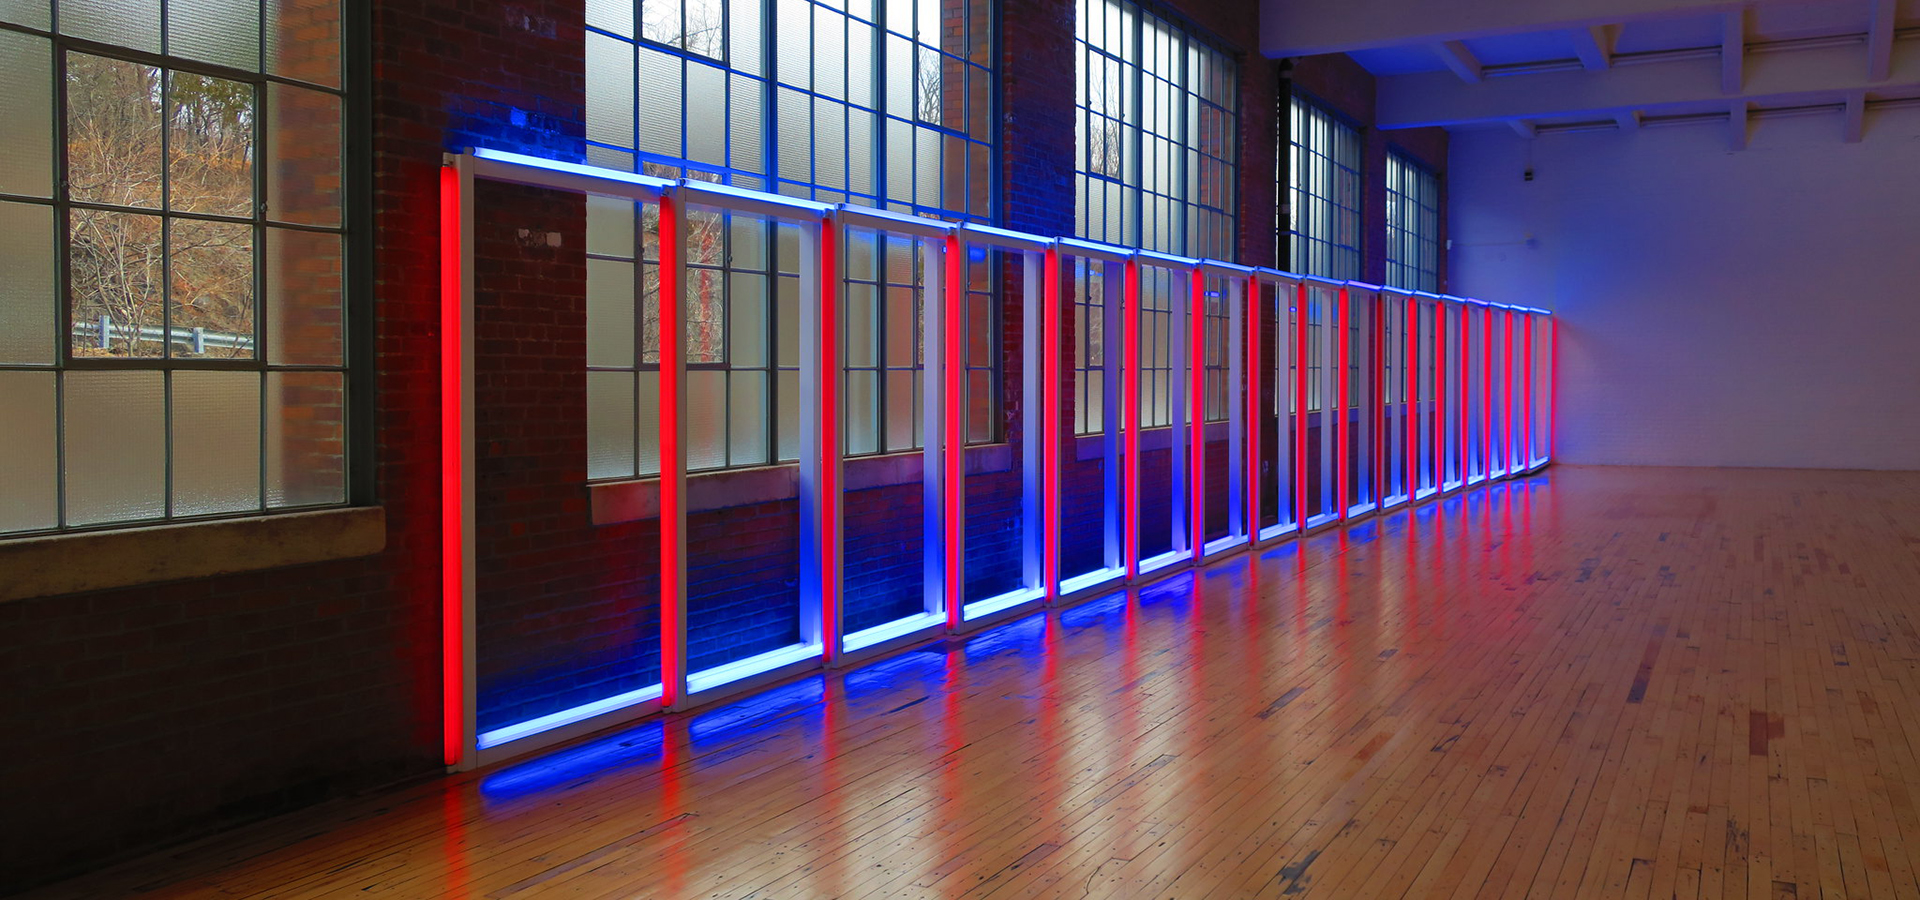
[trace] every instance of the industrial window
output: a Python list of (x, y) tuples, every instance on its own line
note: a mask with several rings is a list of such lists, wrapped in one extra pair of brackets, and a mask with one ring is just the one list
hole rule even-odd
[(1287, 202), (1276, 228), (1290, 237), (1290, 268), (1299, 273), (1344, 280), (1361, 278), (1362, 203), (1361, 140), (1358, 132), (1324, 109), (1296, 96), (1290, 99), (1288, 164), (1285, 168)]
[(1415, 290), (1438, 292), (1439, 216), (1438, 178), (1434, 173), (1395, 150), (1388, 155), (1386, 169), (1386, 280), (1389, 285)]
[[(794, 0), (595, 0), (586, 7), (588, 162), (657, 176), (701, 179), (830, 203), (846, 202), (953, 220), (992, 221), (994, 192), (994, 51), (992, 0), (869, 0), (841, 3)], [(715, 410), (709, 428), (690, 421), (688, 468), (697, 470), (764, 465), (797, 457), (797, 243), (789, 228), (744, 216), (694, 213), (688, 221), (689, 406)], [(654, 212), (596, 199), (589, 207), (589, 477), (629, 478), (659, 471), (648, 409), (656, 394), (657, 267), (653, 264)], [(916, 447), (920, 380), (918, 269), (911, 240), (870, 234), (843, 242), (849, 372), (845, 386), (848, 455), (892, 452)], [(998, 439), (999, 354), (968, 354), (966, 375), (968, 439), (976, 443)], [(994, 280), (980, 276), (965, 297), (969, 346), (998, 346)]]
[(0, 485), (0, 534), (50, 532), (346, 504), (348, 497), (347, 243), (340, 4), (335, 0), (102, 2), (0, 3), (0, 114), (8, 133), (0, 165)]
[[(1237, 62), (1179, 25), (1148, 12), (1131, 0), (1079, 0), (1076, 24), (1076, 236), (1107, 243), (1223, 260), (1236, 259)], [(1075, 269), (1076, 377), (1075, 431), (1084, 434), (1100, 429), (1101, 314), (1098, 267), (1080, 261)], [(1154, 372), (1152, 358), (1167, 364), (1166, 349), (1143, 343), (1142, 420), (1147, 427), (1169, 424), (1160, 394), (1172, 383)], [(1169, 301), (1143, 271), (1141, 341), (1163, 343), (1171, 338), (1162, 320), (1170, 318)]]

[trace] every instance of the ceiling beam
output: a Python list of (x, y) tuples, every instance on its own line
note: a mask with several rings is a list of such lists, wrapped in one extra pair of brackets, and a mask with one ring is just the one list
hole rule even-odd
[(1508, 124), (1517, 135), (1523, 138), (1531, 139), (1537, 136), (1537, 130), (1535, 125), (1524, 120), (1514, 119), (1516, 120), (1509, 120)]
[(1735, 97), (1724, 95), (1719, 63), (1711, 56), (1616, 65), (1604, 71), (1590, 72), (1580, 69), (1487, 79), (1479, 85), (1464, 85), (1450, 72), (1434, 72), (1382, 77), (1377, 82), (1377, 122), (1381, 128), (1494, 124), (1517, 119), (1535, 121), (1587, 116), (1603, 120), (1620, 111), (1637, 110), (1650, 114), (1707, 107), (1722, 109), (1734, 98), (1764, 106), (1841, 102), (1849, 91), (1870, 90), (1883, 97), (1920, 95), (1920, 41), (1895, 41), (1886, 82), (1877, 84), (1866, 81), (1858, 45), (1841, 42), (1812, 48), (1753, 55), (1745, 69), (1741, 92)]
[(1619, 129), (1624, 132), (1636, 131), (1640, 125), (1640, 112), (1633, 110), (1623, 110), (1614, 112), (1613, 116)]
[(1723, 94), (1738, 95), (1742, 90), (1744, 78), (1744, 60), (1746, 40), (1745, 9), (1735, 9), (1722, 15), (1723, 33), (1720, 58), (1721, 64), (1721, 90)]
[(1748, 144), (1749, 130), (1749, 108), (1746, 101), (1742, 100), (1732, 104), (1729, 117), (1729, 135), (1730, 149), (1737, 151), (1746, 149)]
[(1573, 29), (1570, 34), (1576, 53), (1585, 68), (1590, 71), (1606, 70), (1611, 64), (1613, 37), (1607, 26), (1596, 25)]
[[(1451, 0), (1259, 0), (1260, 50), (1269, 57), (1294, 57), (1402, 45), (1428, 45), (1445, 41), (1615, 24), (1629, 21), (1719, 14), (1740, 0), (1529, 0), (1522, 2)], [(1807, 0), (1766, 0), (1771, 3), (1811, 2)]]
[(1874, 82), (1884, 81), (1889, 77), (1896, 24), (1896, 0), (1871, 0), (1873, 7), (1867, 38), (1868, 70), (1867, 80)]
[(1843, 139), (1844, 143), (1860, 143), (1864, 135), (1864, 116), (1866, 96), (1864, 91), (1850, 93), (1847, 98), (1844, 114)]
[(1462, 80), (1468, 83), (1479, 83), (1483, 80), (1482, 65), (1473, 52), (1462, 41), (1448, 41), (1435, 45), (1434, 50), (1449, 69)]

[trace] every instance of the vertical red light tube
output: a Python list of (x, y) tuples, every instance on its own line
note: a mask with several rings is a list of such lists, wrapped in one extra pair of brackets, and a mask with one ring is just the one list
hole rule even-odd
[(1188, 499), (1189, 503), (1189, 549), (1191, 558), (1197, 561), (1204, 557), (1207, 486), (1205, 458), (1206, 440), (1206, 307), (1205, 276), (1198, 267), (1191, 272), (1191, 311), (1189, 317), (1189, 399), (1192, 421), (1189, 437)]
[(686, 684), (684, 550), (684, 456), (681, 400), (684, 396), (684, 298), (679, 261), (683, 238), (674, 205), (680, 201), (670, 195), (659, 199), (659, 290), (658, 294), (659, 420), (658, 435), (660, 466), (659, 494), (660, 574), (662, 706), (672, 708), (684, 699), (680, 694)]
[(1419, 358), (1418, 329), (1419, 306), (1417, 297), (1409, 295), (1403, 312), (1405, 347), (1403, 358), (1405, 386), (1405, 457), (1402, 469), (1404, 493), (1409, 503), (1414, 500), (1422, 479), (1419, 434), (1419, 396), (1418, 367)]
[(1123, 385), (1125, 466), (1124, 470), (1123, 535), (1124, 545), (1123, 552), (1128, 580), (1139, 576), (1138, 491), (1140, 414), (1138, 332), (1139, 276), (1137, 260), (1128, 259), (1124, 266), (1122, 314), (1123, 322)]
[(1511, 475), (1519, 468), (1513, 454), (1516, 434), (1516, 418), (1514, 408), (1515, 393), (1514, 344), (1514, 313), (1510, 309), (1504, 312), (1504, 387), (1502, 399), (1502, 455), (1503, 467)]
[(1470, 434), (1474, 427), (1470, 410), (1472, 362), (1471, 344), (1473, 328), (1471, 306), (1462, 302), (1459, 306), (1459, 368), (1459, 392), (1462, 400), (1456, 438), (1458, 453), (1458, 471), (1461, 476), (1460, 482), (1463, 486), (1470, 481), (1471, 472), (1470, 443)]
[(1432, 303), (1435, 310), (1434, 348), (1435, 375), (1434, 386), (1435, 401), (1434, 422), (1434, 433), (1431, 445), (1436, 492), (1445, 491), (1445, 476), (1447, 469), (1448, 446), (1446, 442), (1447, 413), (1446, 328), (1447, 321), (1446, 306), (1443, 301), (1437, 299)]
[(1549, 339), (1549, 371), (1550, 375), (1548, 389), (1549, 425), (1546, 437), (1546, 457), (1551, 460), (1557, 440), (1560, 391), (1561, 378), (1559, 364), (1557, 317), (1549, 315), (1547, 319)]
[(1042, 451), (1043, 580), (1047, 599), (1057, 598), (1059, 589), (1060, 421), (1062, 413), (1061, 394), (1061, 308), (1059, 255), (1057, 247), (1049, 245), (1044, 254), (1042, 300)]
[(1383, 505), (1387, 493), (1390, 468), (1385, 457), (1387, 405), (1390, 401), (1386, 376), (1385, 335), (1385, 315), (1386, 299), (1384, 293), (1375, 293), (1369, 305), (1372, 324), (1369, 341), (1371, 379), (1368, 393), (1373, 427), (1369, 436), (1370, 452), (1369, 470), (1371, 481), (1369, 499), (1378, 506)]
[(1295, 345), (1293, 359), (1293, 390), (1295, 399), (1294, 418), (1294, 492), (1296, 508), (1295, 525), (1299, 531), (1304, 532), (1309, 518), (1307, 475), (1307, 432), (1308, 410), (1307, 399), (1309, 336), (1308, 321), (1309, 297), (1307, 285), (1302, 282), (1296, 286), (1295, 308), (1293, 313), (1295, 328)]
[(1521, 373), (1522, 397), (1521, 408), (1524, 419), (1522, 448), (1523, 462), (1527, 468), (1531, 468), (1535, 457), (1533, 436), (1534, 432), (1533, 385), (1534, 378), (1533, 345), (1536, 333), (1536, 315), (1529, 313), (1521, 318), (1523, 324)]
[(944, 502), (943, 516), (946, 564), (944, 570), (946, 603), (949, 627), (957, 628), (962, 620), (963, 598), (961, 594), (962, 575), (963, 453), (964, 449), (962, 376), (965, 366), (962, 326), (966, 301), (965, 261), (958, 237), (950, 234), (945, 239), (945, 293), (943, 315), (944, 369), (942, 379), (944, 429), (946, 442), (942, 449)]
[(1334, 335), (1337, 346), (1337, 396), (1330, 406), (1334, 412), (1336, 441), (1335, 450), (1337, 517), (1342, 520), (1348, 517), (1350, 469), (1348, 457), (1349, 431), (1345, 406), (1349, 390), (1350, 343), (1349, 296), (1347, 288), (1341, 287), (1338, 293), (1337, 328)]
[(1483, 307), (1483, 352), (1482, 356), (1483, 374), (1482, 394), (1483, 472), (1490, 481), (1493, 475), (1494, 458), (1492, 441), (1493, 437), (1492, 386), (1494, 334), (1493, 325), (1493, 312), (1491, 307)]
[(818, 250), (820, 281), (818, 295), (819, 350), (818, 395), (820, 399), (818, 447), (812, 448), (820, 457), (819, 503), (822, 511), (820, 553), (823, 658), (829, 666), (837, 661), (843, 648), (842, 581), (840, 574), (840, 473), (841, 437), (839, 388), (840, 348), (838, 318), (837, 223), (830, 216), (821, 220)]
[(1250, 543), (1257, 543), (1260, 531), (1261, 512), (1260, 469), (1262, 443), (1261, 398), (1262, 364), (1260, 302), (1260, 284), (1258, 278), (1249, 276), (1245, 293), (1245, 360), (1246, 398), (1243, 426), (1246, 477), (1243, 502), (1245, 527)]
[(440, 341), (441, 367), (441, 488), (443, 707), (443, 755), (446, 766), (460, 765), (466, 753), (464, 579), (464, 475), (462, 445), (463, 394), (462, 315), (464, 288), (462, 281), (462, 218), (459, 171), (450, 166), (441, 168), (440, 227), (441, 300)]

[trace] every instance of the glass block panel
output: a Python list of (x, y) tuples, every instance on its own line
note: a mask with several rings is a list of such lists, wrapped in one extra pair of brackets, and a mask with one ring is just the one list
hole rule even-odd
[(267, 360), (276, 365), (341, 365), (344, 351), (344, 313), (342, 287), (344, 255), (342, 240), (338, 235), (271, 228), (266, 230), (265, 313)]
[(593, 87), (586, 95), (586, 127), (588, 140), (628, 148), (634, 147), (634, 129), (635, 49), (630, 43), (588, 31), (585, 46), (587, 79)]
[(342, 17), (340, 0), (266, 0), (266, 59), (268, 70), (277, 75), (335, 88), (341, 86), (341, 39)]
[(679, 58), (643, 47), (639, 51), (638, 89), (639, 133), (638, 150), (676, 158), (682, 157), (682, 116), (685, 100), (682, 90), (682, 62)]
[(265, 466), (266, 506), (276, 508), (345, 503), (347, 486), (346, 439), (347, 397), (343, 374), (334, 372), (269, 372), (266, 377), (265, 420)]
[(163, 373), (155, 371), (131, 372), (71, 372), (64, 374), (63, 416), (66, 519), (69, 525), (80, 526), (156, 519), (166, 515), (166, 441)]
[[(0, 121), (8, 122), (7, 150), (0, 157), (0, 192), (39, 197), (52, 195), (53, 141), (52, 66), (51, 41), (8, 31), (0, 31)], [(11, 8), (18, 0), (0, 0), (0, 19), (15, 21)], [(37, 5), (44, 16), (45, 2)]]
[(63, 33), (76, 37), (153, 53), (160, 53), (160, 0), (63, 0), (60, 4), (60, 24)]
[(0, 203), (0, 363), (46, 365), (54, 363), (57, 300), (54, 293), (53, 218), (51, 207), (18, 203)]
[(71, 353), (76, 357), (161, 357), (165, 349), (162, 329), (164, 325), (162, 220), (159, 216), (72, 208), (68, 256), (71, 321), (74, 325)]
[(170, 244), (167, 264), (171, 306), (170, 339), (171, 354), (177, 358), (252, 359), (255, 354), (254, 229), (252, 225), (174, 218), (169, 225)]
[(767, 376), (763, 372), (735, 371), (730, 375), (728, 410), (730, 419), (729, 446), (730, 465), (737, 466), (767, 464)]
[(634, 263), (589, 258), (587, 264), (587, 365), (594, 367), (630, 367), (634, 365), (635, 347), (634, 315), (635, 305)]
[(273, 221), (322, 226), (338, 226), (341, 222), (341, 99), (335, 95), (277, 84), (268, 85), (269, 157), (267, 164), (267, 215)]
[(687, 469), (691, 471), (719, 468), (726, 464), (727, 393), (726, 388), (727, 373), (721, 371), (701, 370), (687, 372), (686, 432), (687, 436)]
[(172, 462), (172, 491), (174, 516), (190, 516), (250, 511), (261, 509), (261, 374), (254, 372), (179, 371), (172, 374), (170, 418)]
[(635, 476), (636, 447), (635, 416), (635, 375), (630, 372), (587, 372), (588, 430), (588, 478), (595, 479), (630, 478)]
[(158, 208), (161, 204), (162, 107), (159, 101), (161, 69), (77, 53), (67, 55), (67, 115), (68, 189), (73, 200), (128, 206)]
[(0, 483), (5, 485), (6, 502), (0, 504), (0, 533), (51, 529), (59, 525), (58, 494), (58, 435), (54, 373), (0, 371), (0, 452)]
[(261, 57), (260, 6), (252, 0), (166, 0), (167, 32), (166, 50), (168, 54), (249, 71), (259, 71)]

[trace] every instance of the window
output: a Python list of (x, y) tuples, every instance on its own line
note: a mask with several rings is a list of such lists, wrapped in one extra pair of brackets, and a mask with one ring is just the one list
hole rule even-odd
[[(846, 202), (953, 220), (992, 221), (994, 194), (993, 4), (988, 0), (894, 0), (839, 3), (792, 0), (619, 0), (589, 3), (586, 13), (588, 162), (665, 177), (702, 179), (830, 203)], [(688, 220), (689, 403), (715, 411), (711, 423), (689, 422), (690, 471), (763, 465), (797, 458), (798, 426), (797, 239), (791, 228), (748, 216), (692, 212)], [(649, 409), (656, 395), (657, 258), (651, 247), (658, 227), (651, 207), (592, 199), (588, 208), (590, 478), (631, 478), (659, 471)], [(850, 230), (842, 243), (848, 373), (844, 389), (848, 455), (894, 452), (918, 446), (920, 265), (912, 241)], [(969, 353), (966, 363), (968, 438), (975, 443), (998, 439), (999, 353)], [(965, 300), (968, 347), (996, 348), (998, 296), (982, 259)]]
[[(1079, 0), (1076, 27), (1076, 236), (1105, 243), (1222, 260), (1236, 259), (1237, 62), (1178, 25), (1144, 10), (1134, 0)], [(1101, 298), (1098, 267), (1078, 261), (1075, 268), (1076, 380), (1075, 431), (1084, 434), (1101, 429)], [(1168, 424), (1165, 394), (1171, 385), (1168, 289), (1155, 280), (1172, 278), (1142, 270), (1142, 422), (1148, 426)]]
[(6, 484), (0, 534), (60, 531), (344, 504), (348, 499), (348, 408), (345, 281), (349, 268), (343, 177), (342, 15), (338, 0), (176, 1), (123, 5), (63, 1), (0, 5), (0, 115), (7, 123), (7, 148), (0, 160), (0, 482)]
[(1386, 170), (1386, 283), (1392, 286), (1438, 293), (1439, 213), (1438, 180), (1435, 174), (1396, 150), (1388, 154)]
[(1290, 236), (1290, 266), (1297, 273), (1344, 280), (1362, 277), (1361, 240), (1361, 142), (1359, 133), (1329, 112), (1294, 96), (1291, 105), (1286, 192), (1292, 213), (1290, 221), (1283, 210), (1277, 230)]

